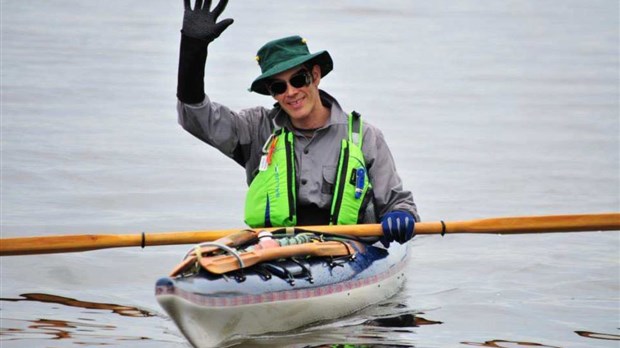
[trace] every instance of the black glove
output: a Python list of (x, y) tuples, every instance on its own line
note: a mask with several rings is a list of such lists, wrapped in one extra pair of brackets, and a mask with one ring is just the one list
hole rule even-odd
[(196, 0), (194, 10), (191, 9), (190, 0), (184, 0), (185, 9), (184, 13), (181, 42), (178, 75), (177, 97), (182, 102), (192, 104), (199, 103), (203, 101), (205, 97), (204, 88), (204, 71), (207, 55), (208, 44), (218, 37), (225, 29), (233, 23), (233, 19), (225, 19), (216, 24), (217, 18), (226, 7), (228, 0), (221, 0), (214, 9), (210, 12), (211, 1), (207, 0), (204, 4), (202, 0)]
[(215, 8), (210, 13), (211, 0), (207, 0), (203, 5), (203, 0), (196, 0), (194, 10), (191, 9), (190, 0), (184, 0), (185, 11), (183, 20), (182, 33), (193, 38), (204, 40), (208, 43), (213, 41), (215, 39), (229, 26), (233, 23), (233, 19), (225, 19), (218, 23), (215, 22), (227, 5), (228, 0), (221, 0)]

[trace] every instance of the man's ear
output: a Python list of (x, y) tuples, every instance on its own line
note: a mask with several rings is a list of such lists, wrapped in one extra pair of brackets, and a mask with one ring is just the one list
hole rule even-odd
[(317, 86), (321, 79), (321, 69), (319, 65), (317, 64), (312, 67), (312, 74), (313, 82), (316, 82)]

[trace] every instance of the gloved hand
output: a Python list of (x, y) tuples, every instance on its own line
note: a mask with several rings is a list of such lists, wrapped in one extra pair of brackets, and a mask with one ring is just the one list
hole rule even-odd
[(203, 0), (196, 0), (194, 10), (191, 9), (190, 0), (184, 0), (184, 4), (185, 8), (183, 20), (182, 33), (190, 37), (211, 42), (218, 37), (229, 26), (233, 23), (233, 19), (229, 18), (216, 23), (216, 20), (226, 7), (228, 0), (221, 0), (214, 9), (210, 13), (211, 0), (206, 0), (203, 6)]
[(402, 211), (391, 211), (383, 216), (381, 220), (383, 235), (380, 240), (384, 247), (388, 248), (391, 242), (396, 241), (401, 244), (402, 244), (413, 238), (415, 235), (414, 231), (415, 227), (415, 219), (411, 213)]
[(181, 102), (189, 104), (194, 104), (202, 102), (205, 98), (204, 87), (204, 75), (208, 44), (215, 39), (229, 26), (233, 23), (233, 19), (225, 19), (216, 24), (217, 18), (224, 10), (229, 0), (221, 0), (211, 13), (210, 10), (211, 0), (206, 0), (203, 6), (203, 0), (195, 0), (195, 7), (192, 11), (190, 0), (184, 0), (185, 9), (184, 14), (180, 50), (178, 75), (177, 96)]

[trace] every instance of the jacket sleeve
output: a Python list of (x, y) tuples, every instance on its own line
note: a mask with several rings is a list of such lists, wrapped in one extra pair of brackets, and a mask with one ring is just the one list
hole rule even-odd
[(177, 105), (178, 123), (187, 131), (204, 142), (214, 147), (246, 168), (250, 158), (260, 144), (260, 137), (270, 134), (268, 129), (263, 129), (270, 126), (267, 118), (268, 110), (262, 107), (256, 107), (235, 112), (223, 105), (211, 101), (207, 95), (201, 103), (193, 104), (187, 104), (179, 101)]
[(400, 177), (397, 172), (395, 163), (390, 150), (381, 131), (373, 126), (369, 126), (364, 128), (363, 150), (368, 169), (369, 177), (373, 186), (374, 204), (375, 213), (379, 221), (386, 213), (396, 210), (410, 212), (419, 223), (420, 218), (411, 192), (403, 189), (402, 182)]

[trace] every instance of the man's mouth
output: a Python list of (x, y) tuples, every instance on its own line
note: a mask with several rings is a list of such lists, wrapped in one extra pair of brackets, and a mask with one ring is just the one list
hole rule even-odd
[(296, 109), (301, 107), (303, 103), (303, 99), (305, 98), (299, 98), (292, 101), (287, 102), (287, 103), (291, 108)]

